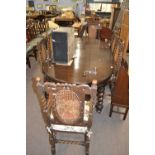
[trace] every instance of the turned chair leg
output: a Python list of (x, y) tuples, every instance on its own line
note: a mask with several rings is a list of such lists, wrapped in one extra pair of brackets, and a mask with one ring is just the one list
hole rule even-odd
[(35, 50), (33, 51), (35, 59), (37, 62), (37, 50)]
[(110, 109), (109, 117), (113, 116), (112, 115), (113, 108), (113, 104), (111, 104)]
[(55, 136), (56, 138), (56, 133), (52, 132), (50, 135), (51, 149), (52, 155), (55, 155), (56, 154), (55, 143), (55, 138), (56, 140)]
[(90, 144), (90, 139), (88, 135), (87, 134), (86, 132), (85, 137), (85, 155), (89, 155), (89, 144), (90, 146), (89, 142)]
[(27, 64), (30, 69), (31, 67), (30, 61), (28, 56), (26, 59), (26, 64)]
[(128, 112), (129, 108), (126, 108), (125, 114), (124, 115), (123, 120), (125, 120)]

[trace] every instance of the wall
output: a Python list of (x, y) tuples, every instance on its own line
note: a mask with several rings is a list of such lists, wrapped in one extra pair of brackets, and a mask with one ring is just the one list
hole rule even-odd
[[(82, 7), (83, 7), (85, 0), (78, 0), (78, 2), (74, 1), (75, 0), (59, 0), (59, 2), (57, 3), (52, 3), (52, 0), (46, 0), (48, 1), (40, 0), (33, 0), (35, 5), (35, 10), (45, 10), (46, 8), (45, 4), (46, 5), (47, 4), (51, 5), (49, 4), (57, 4), (61, 7), (70, 7), (68, 6), (75, 7), (77, 2), (78, 3), (79, 3), (79, 6)], [(38, 8), (37, 5), (39, 4), (43, 4), (43, 8)], [(28, 1), (30, 0), (26, 0), (26, 4), (28, 7)]]
[(119, 2), (123, 0), (87, 0), (87, 2), (92, 3), (103, 3), (101, 2), (105, 3), (104, 2), (106, 3)]
[[(76, 3), (80, 4), (79, 5), (79, 10), (78, 8), (79, 12), (79, 16), (82, 12), (83, 10), (84, 12), (84, 3), (85, 5), (86, 1), (92, 3), (96, 0), (77, 0), (77, 3), (76, 0), (59, 0), (59, 2), (57, 3), (53, 3), (52, 0), (33, 0), (35, 5), (35, 10), (46, 10), (46, 5), (57, 4), (59, 5), (57, 6), (64, 7), (72, 7), (74, 11), (75, 9)], [(98, 1), (107, 2), (118, 2), (122, 0), (100, 0)], [(38, 5), (43, 5), (43, 6), (42, 8), (38, 8)], [(26, 0), (26, 4), (28, 7), (28, 1), (30, 0)]]

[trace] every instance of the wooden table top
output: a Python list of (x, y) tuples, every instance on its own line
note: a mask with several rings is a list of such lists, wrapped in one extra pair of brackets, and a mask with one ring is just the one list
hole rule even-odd
[[(45, 75), (57, 81), (71, 83), (78, 83), (76, 84), (85, 83), (91, 83), (93, 79), (95, 79), (100, 83), (104, 82), (105, 81), (111, 76), (112, 72), (111, 66), (113, 65), (113, 59), (111, 51), (108, 46), (107, 46), (102, 42), (101, 44), (100, 40), (90, 40), (89, 38), (85, 38), (81, 39), (82, 38), (76, 38), (75, 41), (75, 57), (73, 62), (70, 66), (66, 66), (55, 64), (51, 65), (50, 67), (45, 65)], [(95, 72), (96, 69), (96, 74)]]

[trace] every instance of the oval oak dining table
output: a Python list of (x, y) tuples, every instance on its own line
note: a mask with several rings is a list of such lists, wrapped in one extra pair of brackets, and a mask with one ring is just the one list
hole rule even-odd
[(112, 74), (113, 58), (112, 53), (108, 45), (105, 43), (99, 40), (95, 39), (91, 39), (87, 38), (75, 38), (75, 53), (72, 64), (71, 65), (55, 64), (45, 64), (44, 67), (44, 80), (47, 81), (62, 82), (71, 83), (82, 84), (80, 83), (90, 84), (94, 79), (97, 80), (98, 84), (98, 94), (102, 94), (103, 95), (99, 95), (100, 101), (97, 102), (96, 107), (97, 111), (100, 113), (103, 107), (103, 103), (104, 87), (111, 76)]

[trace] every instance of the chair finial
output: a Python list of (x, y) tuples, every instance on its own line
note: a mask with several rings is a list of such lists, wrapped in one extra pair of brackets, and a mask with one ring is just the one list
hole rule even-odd
[(97, 85), (97, 80), (93, 80), (92, 83), (93, 84)]
[(36, 77), (36, 81), (39, 82), (41, 81), (41, 78), (40, 77)]

